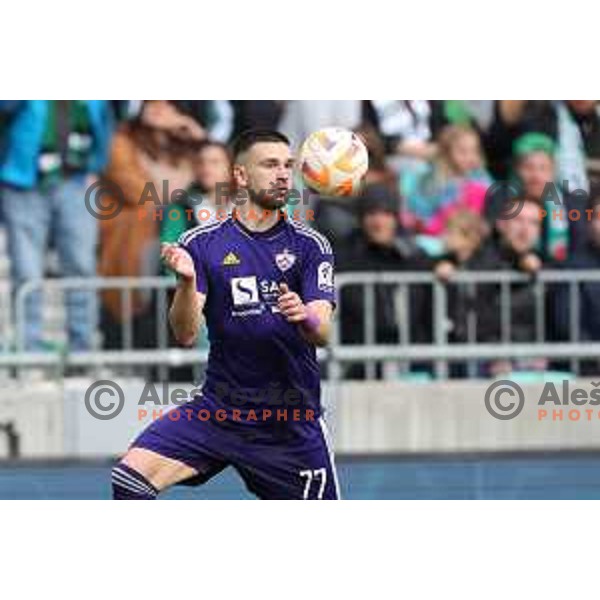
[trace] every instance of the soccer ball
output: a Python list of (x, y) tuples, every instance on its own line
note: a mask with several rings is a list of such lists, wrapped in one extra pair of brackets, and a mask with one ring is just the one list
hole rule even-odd
[(299, 155), (299, 165), (305, 185), (310, 188), (325, 196), (352, 196), (357, 194), (360, 189), (362, 179), (368, 168), (368, 154), (366, 146), (356, 134), (349, 130), (337, 127), (327, 127), (310, 134), (301, 147)]

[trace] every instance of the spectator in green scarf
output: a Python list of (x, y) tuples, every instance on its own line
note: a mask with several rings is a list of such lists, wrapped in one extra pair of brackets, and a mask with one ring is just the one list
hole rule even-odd
[[(541, 203), (544, 216), (541, 243), (541, 251), (546, 260), (562, 262), (574, 251), (575, 247), (585, 239), (585, 224), (586, 212), (585, 214), (586, 201), (563, 188), (562, 182), (556, 182), (556, 144), (550, 137), (544, 134), (534, 132), (525, 134), (515, 141), (513, 148), (515, 175), (523, 189), (524, 195)], [(579, 210), (579, 219), (572, 218), (578, 214), (572, 210)]]

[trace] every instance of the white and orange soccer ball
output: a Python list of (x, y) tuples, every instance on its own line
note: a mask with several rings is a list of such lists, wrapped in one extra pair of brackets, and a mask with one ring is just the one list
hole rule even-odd
[(343, 128), (335, 127), (329, 127), (318, 130), (309, 135), (302, 145), (299, 155), (299, 167), (305, 184), (310, 188), (325, 196), (352, 196), (357, 194), (360, 190), (362, 180), (368, 168), (368, 154), (366, 146), (354, 132)]

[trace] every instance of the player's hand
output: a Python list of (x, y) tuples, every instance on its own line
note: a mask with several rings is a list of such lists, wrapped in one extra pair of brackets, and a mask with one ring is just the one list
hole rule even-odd
[(308, 315), (306, 307), (297, 293), (290, 291), (288, 285), (282, 282), (279, 286), (280, 294), (277, 305), (281, 314), (291, 323), (299, 323), (306, 320)]
[(189, 253), (185, 250), (176, 244), (163, 243), (161, 246), (161, 259), (164, 261), (165, 265), (171, 269), (187, 282), (192, 282), (195, 278), (195, 271), (193, 261)]

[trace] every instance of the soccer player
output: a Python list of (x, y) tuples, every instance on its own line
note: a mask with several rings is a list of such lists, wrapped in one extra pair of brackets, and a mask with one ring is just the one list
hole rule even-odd
[(182, 345), (193, 346), (204, 312), (210, 340), (210, 352), (203, 392), (187, 403), (166, 413), (140, 434), (111, 475), (114, 499), (154, 499), (159, 492), (177, 483), (202, 484), (228, 466), (234, 466), (250, 491), (261, 499), (337, 499), (339, 495), (336, 473), (325, 424), (321, 418), (319, 369), (315, 348), (327, 344), (334, 305), (333, 256), (329, 240), (303, 223), (284, 217), (282, 210), (289, 197), (292, 184), (293, 160), (288, 139), (279, 132), (252, 130), (241, 135), (234, 145), (233, 195), (234, 211), (216, 224), (202, 225), (183, 234), (178, 245), (165, 245), (160, 252), (167, 265), (177, 273), (178, 282), (169, 317), (176, 337)]

